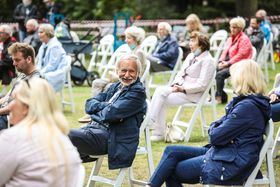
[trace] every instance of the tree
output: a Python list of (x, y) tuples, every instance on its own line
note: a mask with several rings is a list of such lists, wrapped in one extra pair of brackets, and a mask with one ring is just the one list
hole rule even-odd
[(256, 13), (258, 6), (257, 8), (258, 4), (258, 0), (236, 0), (236, 12), (238, 16), (241, 16), (245, 18), (250, 18), (250, 17), (255, 15), (255, 11)]

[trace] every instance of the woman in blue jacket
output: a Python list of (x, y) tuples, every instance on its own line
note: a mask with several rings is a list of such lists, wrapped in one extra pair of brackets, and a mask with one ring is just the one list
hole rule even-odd
[(168, 146), (165, 150), (158, 166), (151, 178), (149, 184), (145, 187), (156, 187), (160, 186), (165, 182), (167, 187), (182, 187), (182, 183), (194, 184), (199, 182), (205, 184), (232, 185), (242, 185), (246, 180), (253, 170), (259, 159), (259, 155), (263, 142), (263, 135), (265, 131), (265, 127), (270, 117), (270, 111), (269, 98), (264, 96), (265, 88), (265, 84), (262, 72), (258, 64), (252, 60), (245, 60), (233, 65), (230, 70), (232, 78), (232, 83), (234, 90), (237, 95), (225, 108), (226, 114), (219, 120), (211, 124), (209, 130), (209, 145), (202, 147), (178, 146)]

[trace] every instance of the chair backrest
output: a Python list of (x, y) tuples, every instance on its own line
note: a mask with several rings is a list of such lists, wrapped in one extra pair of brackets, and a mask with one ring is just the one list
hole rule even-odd
[(142, 136), (144, 132), (150, 121), (150, 117), (149, 116), (151, 109), (151, 102), (147, 99), (146, 98), (146, 102), (147, 108), (146, 113), (144, 117), (144, 119), (141, 125), (140, 130), (140, 137)]
[(77, 179), (76, 187), (83, 187), (85, 178), (85, 169), (83, 165), (81, 163), (80, 166), (79, 171)]
[(176, 75), (180, 69), (182, 65), (184, 60), (182, 59), (183, 57), (183, 49), (182, 51), (181, 47), (177, 48), (179, 49), (179, 52), (177, 60), (175, 65), (170, 76), (170, 78), (168, 84), (169, 85), (171, 85), (173, 81), (174, 80)]
[(253, 45), (252, 47), (252, 51), (253, 51), (251, 59), (254, 60), (256, 60), (257, 55), (257, 51), (255, 47)]
[(105, 68), (102, 74), (101, 78), (104, 79), (108, 76), (108, 72), (115, 69), (116, 62), (123, 56), (131, 52), (131, 50), (127, 44), (124, 44), (122, 45), (114, 52), (106, 66), (103, 68)]
[[(270, 165), (267, 166), (267, 170), (271, 178), (269, 180), (270, 187), (275, 186), (274, 176), (273, 169), (272, 159), (272, 155), (271, 151), (273, 143), (274, 125), (271, 119), (266, 126), (264, 137), (264, 143), (261, 149), (259, 156), (259, 160), (255, 168), (251, 174), (248, 178), (244, 185), (244, 187), (249, 187), (253, 186), (254, 183), (258, 172), (265, 158), (266, 158), (267, 163), (269, 164), (270, 161)], [(272, 178), (274, 179), (271, 179)], [(274, 182), (274, 185), (273, 184)]]
[(151, 35), (147, 37), (143, 40), (143, 41), (140, 46), (142, 50), (143, 50), (146, 55), (147, 55), (151, 54), (155, 46), (157, 41), (157, 37), (155, 35)]
[(214, 58), (216, 64), (217, 63), (218, 63), (219, 58), (222, 52), (223, 48), (228, 36), (228, 34), (226, 30), (220, 30), (216, 31), (211, 37), (210, 40), (210, 51), (212, 54)]
[(109, 55), (113, 54), (113, 50), (114, 36), (111, 34), (107, 34), (109, 35), (105, 35), (100, 41), (99, 47), (100, 49), (99, 53), (100, 52), (101, 52), (103, 56), (103, 53), (109, 54)]
[(144, 71), (141, 77), (140, 76), (140, 81), (143, 83), (148, 81), (146, 80), (148, 76), (150, 68), (150, 61), (146, 59), (146, 66)]

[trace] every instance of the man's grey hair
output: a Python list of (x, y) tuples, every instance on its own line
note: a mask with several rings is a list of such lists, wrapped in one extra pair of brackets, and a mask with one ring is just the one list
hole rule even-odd
[(26, 25), (29, 24), (33, 25), (35, 30), (37, 30), (39, 26), (39, 25), (36, 19), (29, 19), (26, 23)]
[(161, 22), (157, 25), (159, 26), (157, 27), (162, 26), (167, 30), (170, 35), (172, 31), (172, 28), (170, 24), (166, 22)]
[(116, 65), (116, 70), (117, 72), (119, 68), (122, 61), (129, 60), (134, 61), (132, 62), (136, 63), (137, 69), (137, 73), (139, 77), (141, 70), (142, 72), (142, 66), (140, 61), (137, 55), (133, 54), (129, 54), (127, 55), (122, 56), (117, 62)]
[(6, 24), (2, 24), (4, 25), (0, 25), (0, 27), (3, 31), (4, 32), (8, 34), (10, 36), (12, 36), (13, 32), (12, 28), (8, 25)]

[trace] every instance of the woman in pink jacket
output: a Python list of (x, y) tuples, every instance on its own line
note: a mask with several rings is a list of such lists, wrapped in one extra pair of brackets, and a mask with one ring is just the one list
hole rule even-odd
[(230, 76), (229, 69), (230, 66), (235, 63), (239, 62), (241, 60), (246, 59), (250, 59), (252, 56), (252, 45), (249, 38), (248, 37), (243, 31), (245, 27), (245, 20), (241, 17), (236, 17), (230, 20), (230, 37), (228, 38), (223, 51), (219, 60), (216, 77), (217, 86), (216, 99), (218, 103), (226, 103), (227, 101), (227, 94), (223, 91), (224, 85), (224, 80)]

